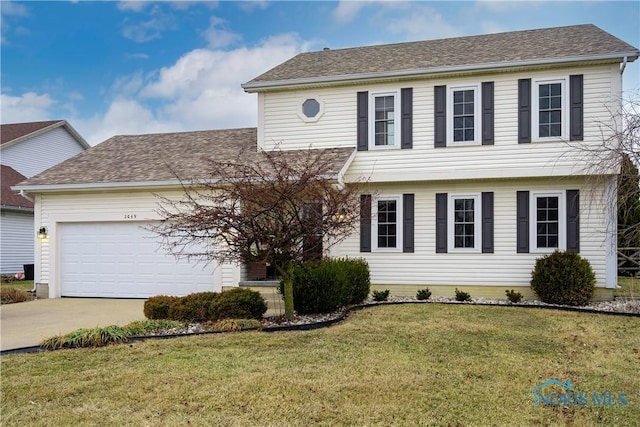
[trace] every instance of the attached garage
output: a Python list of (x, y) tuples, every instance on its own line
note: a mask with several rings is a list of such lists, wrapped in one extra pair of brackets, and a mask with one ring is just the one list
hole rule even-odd
[(215, 276), (218, 271), (214, 265), (178, 260), (160, 248), (157, 239), (147, 228), (150, 223), (140, 222), (86, 222), (82, 223), (60, 223), (58, 234), (60, 245), (60, 296), (74, 297), (143, 298), (155, 295), (184, 295), (196, 292), (221, 290), (221, 278)]

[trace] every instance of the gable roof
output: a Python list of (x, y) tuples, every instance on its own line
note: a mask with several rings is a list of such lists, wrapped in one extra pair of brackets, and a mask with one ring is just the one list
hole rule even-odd
[(246, 92), (278, 87), (325, 82), (335, 82), (386, 77), (402, 77), (467, 70), (478, 70), (507, 67), (528, 66), (545, 63), (574, 62), (600, 60), (622, 60), (625, 56), (629, 62), (635, 60), (639, 54), (638, 49), (591, 24), (580, 25), (423, 41), (302, 53), (242, 85)]
[[(23, 182), (18, 188), (32, 192), (68, 189), (166, 186), (179, 184), (176, 175), (183, 179), (209, 179), (209, 158), (218, 161), (235, 160), (241, 152), (245, 162), (260, 162), (264, 160), (262, 152), (257, 151), (257, 128), (242, 128), (238, 129), (215, 130), (157, 134), (115, 136)], [(353, 154), (355, 148), (333, 148), (324, 150), (331, 158), (333, 172), (337, 177)], [(283, 151), (285, 156), (296, 151)]]
[(27, 179), (26, 177), (18, 172), (10, 166), (0, 165), (0, 204), (3, 207), (16, 207), (26, 209), (32, 209), (34, 206), (32, 202), (21, 196), (16, 192), (11, 189), (11, 186), (15, 185)]
[(60, 127), (64, 127), (78, 142), (84, 149), (88, 149), (90, 146), (66, 120), (54, 120), (52, 121), (46, 121), (6, 124), (0, 125), (0, 148), (5, 148), (9, 146), (14, 145), (22, 141), (47, 132)]

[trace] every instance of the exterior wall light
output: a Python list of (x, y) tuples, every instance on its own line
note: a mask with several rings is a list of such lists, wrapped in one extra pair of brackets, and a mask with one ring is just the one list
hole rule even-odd
[(48, 238), (47, 228), (43, 226), (41, 227), (40, 227), (37, 233), (37, 235), (38, 239), (43, 240)]

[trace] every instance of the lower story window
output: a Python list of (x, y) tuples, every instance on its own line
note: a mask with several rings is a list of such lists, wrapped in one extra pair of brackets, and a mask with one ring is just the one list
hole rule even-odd
[(546, 252), (557, 249), (564, 250), (566, 245), (565, 195), (564, 192), (532, 192), (530, 202), (530, 216), (531, 220), (530, 239), (533, 251), (538, 250), (541, 252)]
[(449, 241), (451, 250), (475, 250), (479, 249), (479, 233), (480, 227), (479, 223), (480, 217), (479, 209), (480, 209), (479, 194), (471, 194), (469, 195), (450, 195), (449, 202), (449, 207), (450, 211), (448, 216), (450, 220), (449, 228), (450, 232)]
[(541, 197), (536, 197), (536, 240), (538, 248), (558, 248), (559, 240), (559, 197), (555, 196), (545, 196)]
[(373, 241), (376, 249), (383, 251), (391, 251), (402, 250), (402, 229), (401, 225), (402, 213), (402, 200), (401, 196), (380, 196), (373, 204), (374, 211), (373, 214), (373, 225), (372, 229), (373, 233)]

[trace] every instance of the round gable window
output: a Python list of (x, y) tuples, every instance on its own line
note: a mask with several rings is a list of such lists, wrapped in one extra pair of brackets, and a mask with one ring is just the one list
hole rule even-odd
[(299, 105), (299, 109), (298, 114), (301, 119), (306, 122), (314, 122), (318, 120), (322, 116), (323, 112), (323, 103), (320, 99), (316, 98), (305, 98)]

